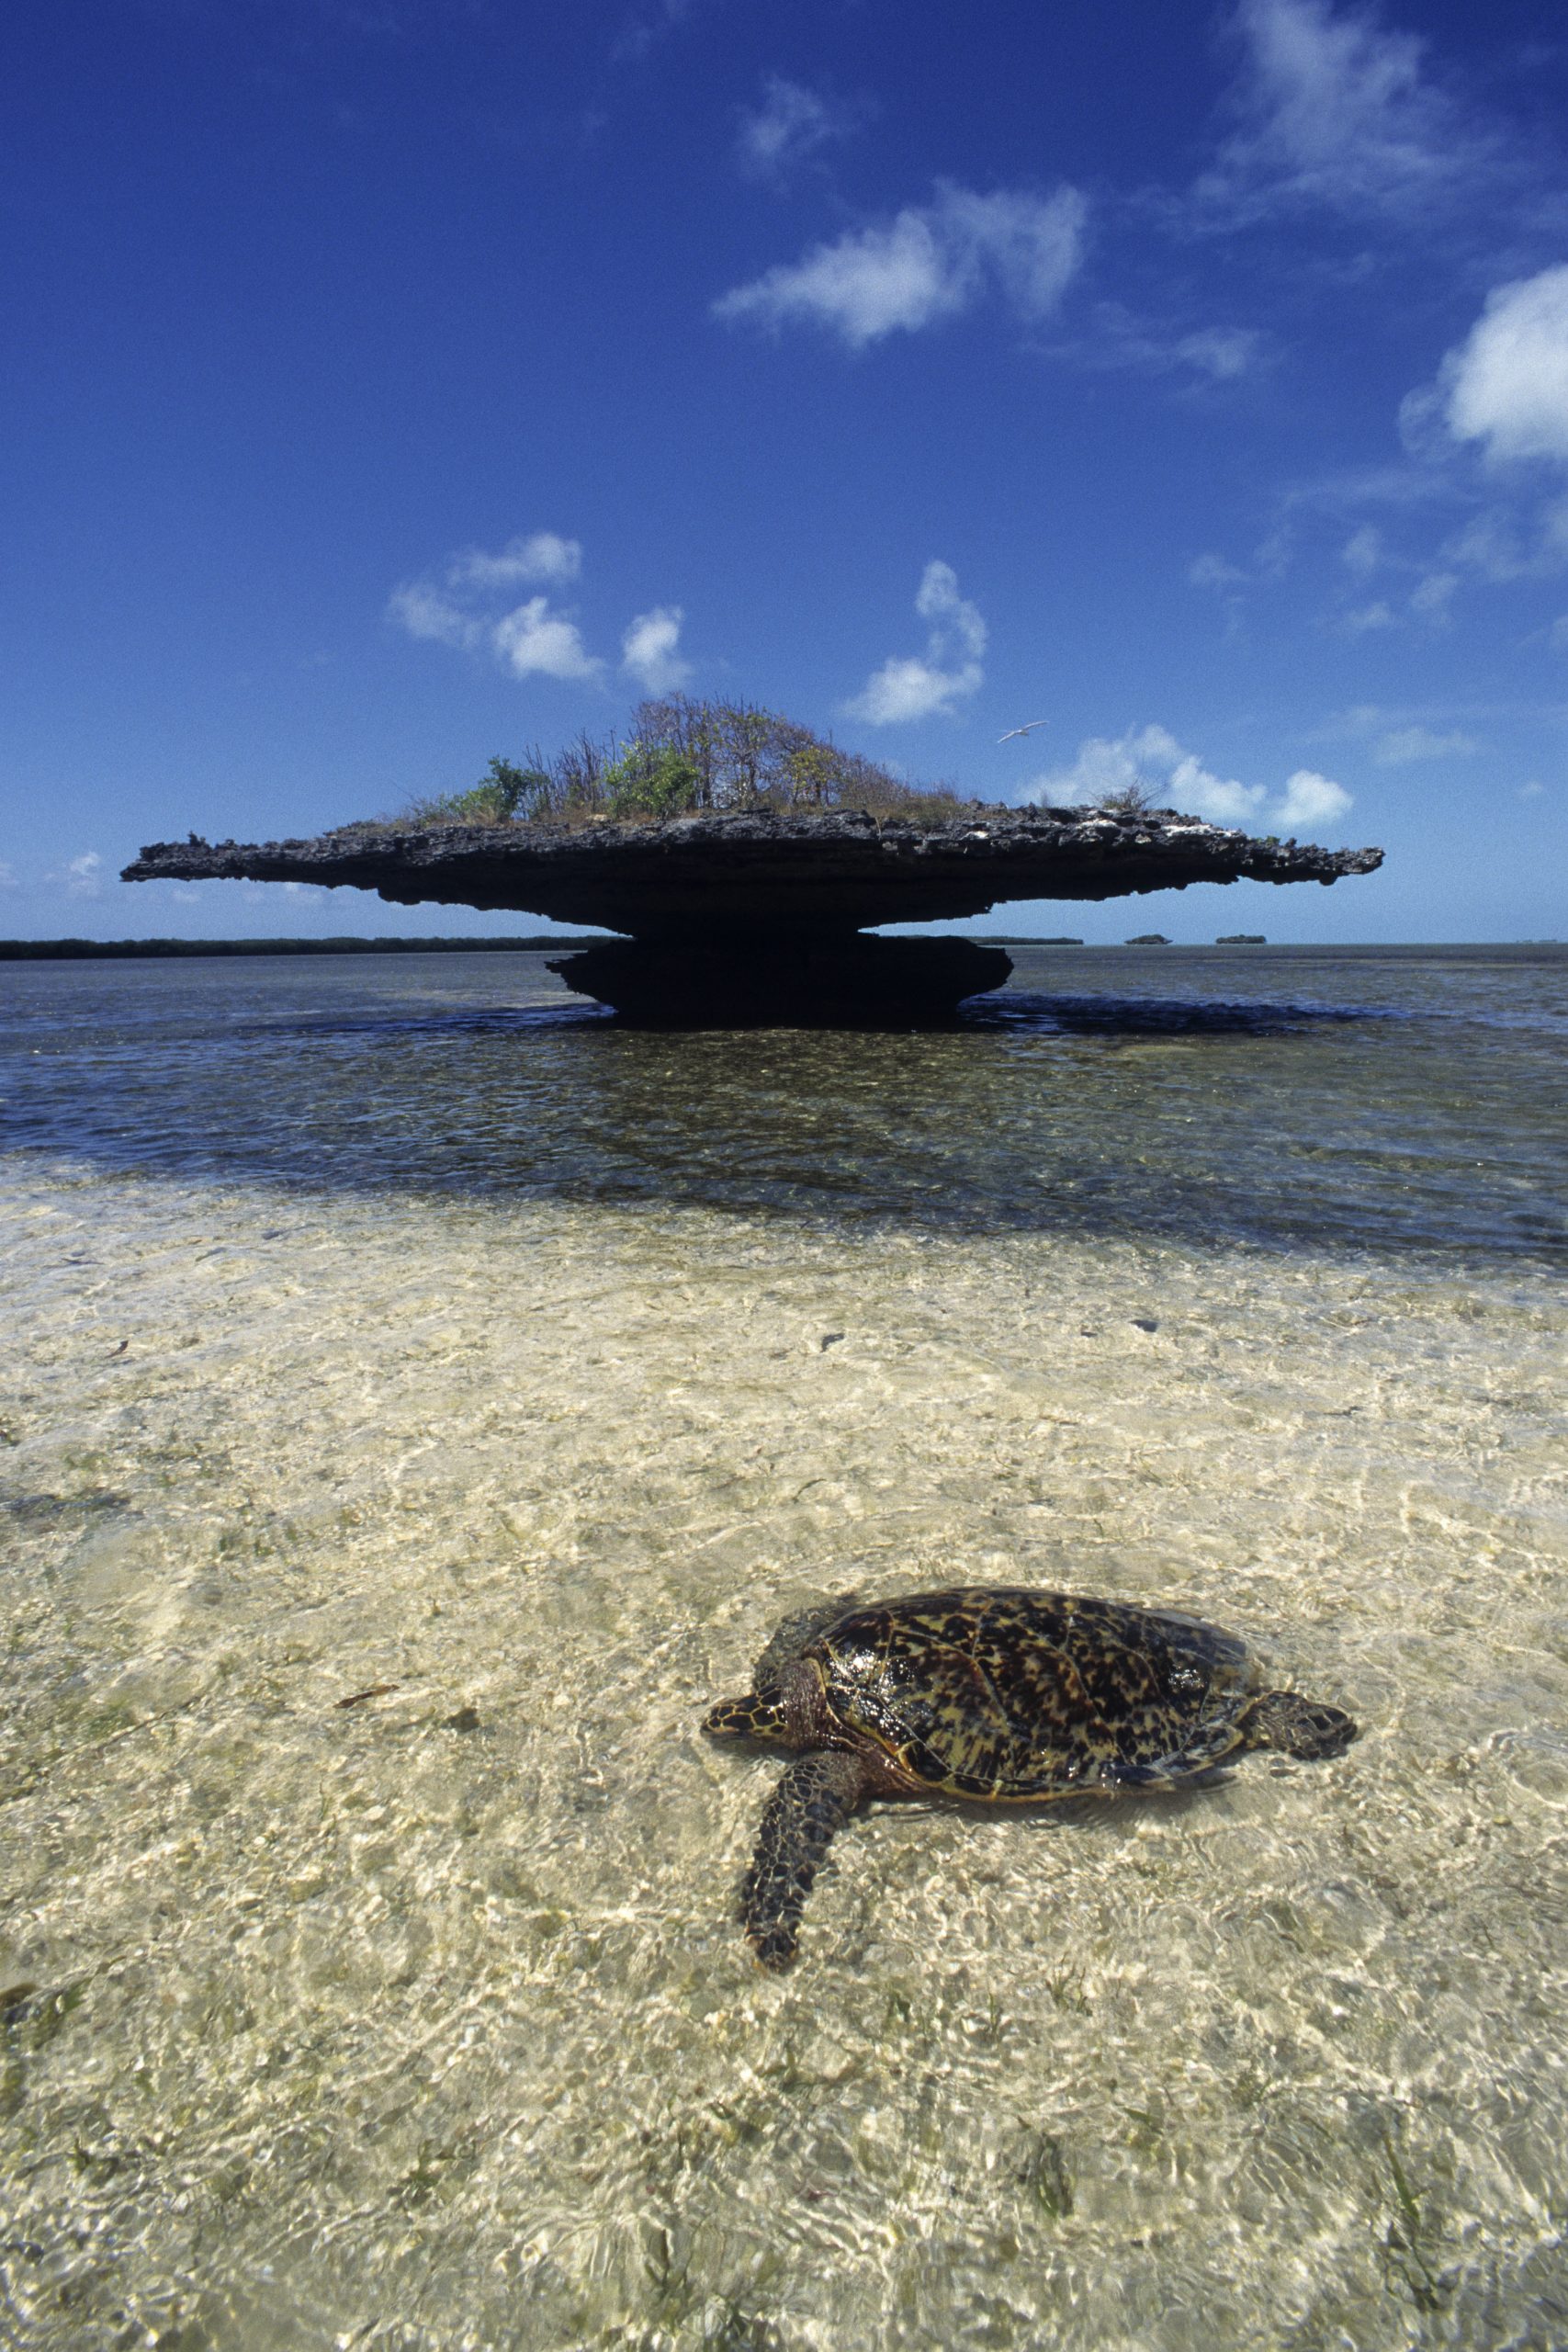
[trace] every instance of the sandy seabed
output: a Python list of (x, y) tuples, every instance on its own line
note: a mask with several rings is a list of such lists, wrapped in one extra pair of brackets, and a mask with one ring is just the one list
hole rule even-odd
[[(288, 2347), (1093, 2347), (1093, 2352), (1461, 2346), (1558, 2352), (1568, 2332), (1568, 1582), (1561, 1297), (1529, 1266), (1464, 1281), (1371, 1257), (1070, 1238), (827, 1228), (690, 1209), (298, 1195), (23, 1163), (4, 1199), (12, 1350), (0, 1457), (8, 1548), (1, 1937), (0, 2232), (13, 2336), (31, 2352)], [(1329, 1765), (1252, 1757), (1210, 1792), (994, 1816), (886, 1804), (851, 1826), (817, 1887), (793, 1975), (757, 1973), (732, 1920), (733, 1891), (777, 1764), (704, 1744), (703, 1708), (736, 1689), (781, 1612), (825, 1592), (897, 1593), (963, 1579), (1059, 1585), (1192, 1611), (1245, 1634), (1280, 1679), (1353, 1709), (1364, 1736)]]

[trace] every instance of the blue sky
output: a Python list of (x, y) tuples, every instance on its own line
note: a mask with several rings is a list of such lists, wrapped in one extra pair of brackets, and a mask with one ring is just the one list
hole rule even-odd
[(1324, 892), (1244, 886), (1078, 910), (1010, 908), (992, 928), (1314, 939), (1506, 939), (1562, 935), (1568, 726), (1568, 23), (1539, 0), (1367, 11), (1314, 0), (1237, 0), (1206, 10), (862, 0), (580, 0), (569, 10), (477, 0), (63, 0), (13, 32), (0, 162), (6, 286), (0, 934), (493, 931), (497, 919), (353, 895), (118, 885), (116, 870), (145, 840), (301, 833), (475, 780), (491, 754), (618, 725), (648, 687), (750, 695), (924, 777), (994, 797), (1083, 797), (1137, 773), (1178, 803), (1261, 831), (1387, 847), (1383, 875)]

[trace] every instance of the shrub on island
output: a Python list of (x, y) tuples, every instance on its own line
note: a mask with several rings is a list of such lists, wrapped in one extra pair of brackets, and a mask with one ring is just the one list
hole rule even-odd
[(412, 831), (457, 824), (581, 824), (596, 818), (652, 820), (724, 810), (807, 811), (844, 808), (931, 822), (960, 815), (976, 805), (945, 786), (911, 786), (878, 761), (842, 748), (797, 721), (750, 704), (673, 695), (643, 701), (634, 712), (629, 737), (593, 738), (585, 731), (553, 756), (531, 746), (519, 762), (495, 754), (479, 782), (466, 790), (415, 798), (391, 823)]

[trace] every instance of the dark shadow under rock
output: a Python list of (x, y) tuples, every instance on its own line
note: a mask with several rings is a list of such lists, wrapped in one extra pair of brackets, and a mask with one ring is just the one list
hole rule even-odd
[(571, 989), (608, 1005), (628, 1022), (676, 1028), (726, 1028), (765, 1025), (856, 1026), (919, 1026), (949, 1019), (964, 999), (1003, 987), (1013, 967), (1006, 952), (959, 937), (902, 938), (807, 933), (728, 938), (710, 935), (684, 944), (670, 940), (606, 942), (552, 961), (549, 966)]

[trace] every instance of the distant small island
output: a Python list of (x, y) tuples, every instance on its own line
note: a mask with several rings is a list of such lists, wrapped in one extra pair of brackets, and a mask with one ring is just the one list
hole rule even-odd
[(1264, 934), (1236, 933), (1221, 935), (1217, 937), (1215, 944), (1264, 944), (1268, 943)]
[(374, 889), (392, 903), (436, 902), (519, 911), (629, 935), (589, 945), (552, 963), (568, 985), (636, 1017), (680, 1023), (941, 1017), (965, 997), (1001, 987), (1012, 967), (1003, 948), (962, 937), (866, 937), (870, 926), (970, 919), (1010, 899), (1089, 900), (1241, 878), (1325, 883), (1375, 870), (1383, 853), (1255, 839), (1124, 791), (1090, 807), (1005, 806), (962, 799), (950, 786), (916, 786), (774, 713), (674, 696), (641, 705), (626, 745), (581, 739), (553, 758), (496, 759), (475, 787), (302, 841), (152, 843), (123, 872), (126, 880), (248, 878)]

